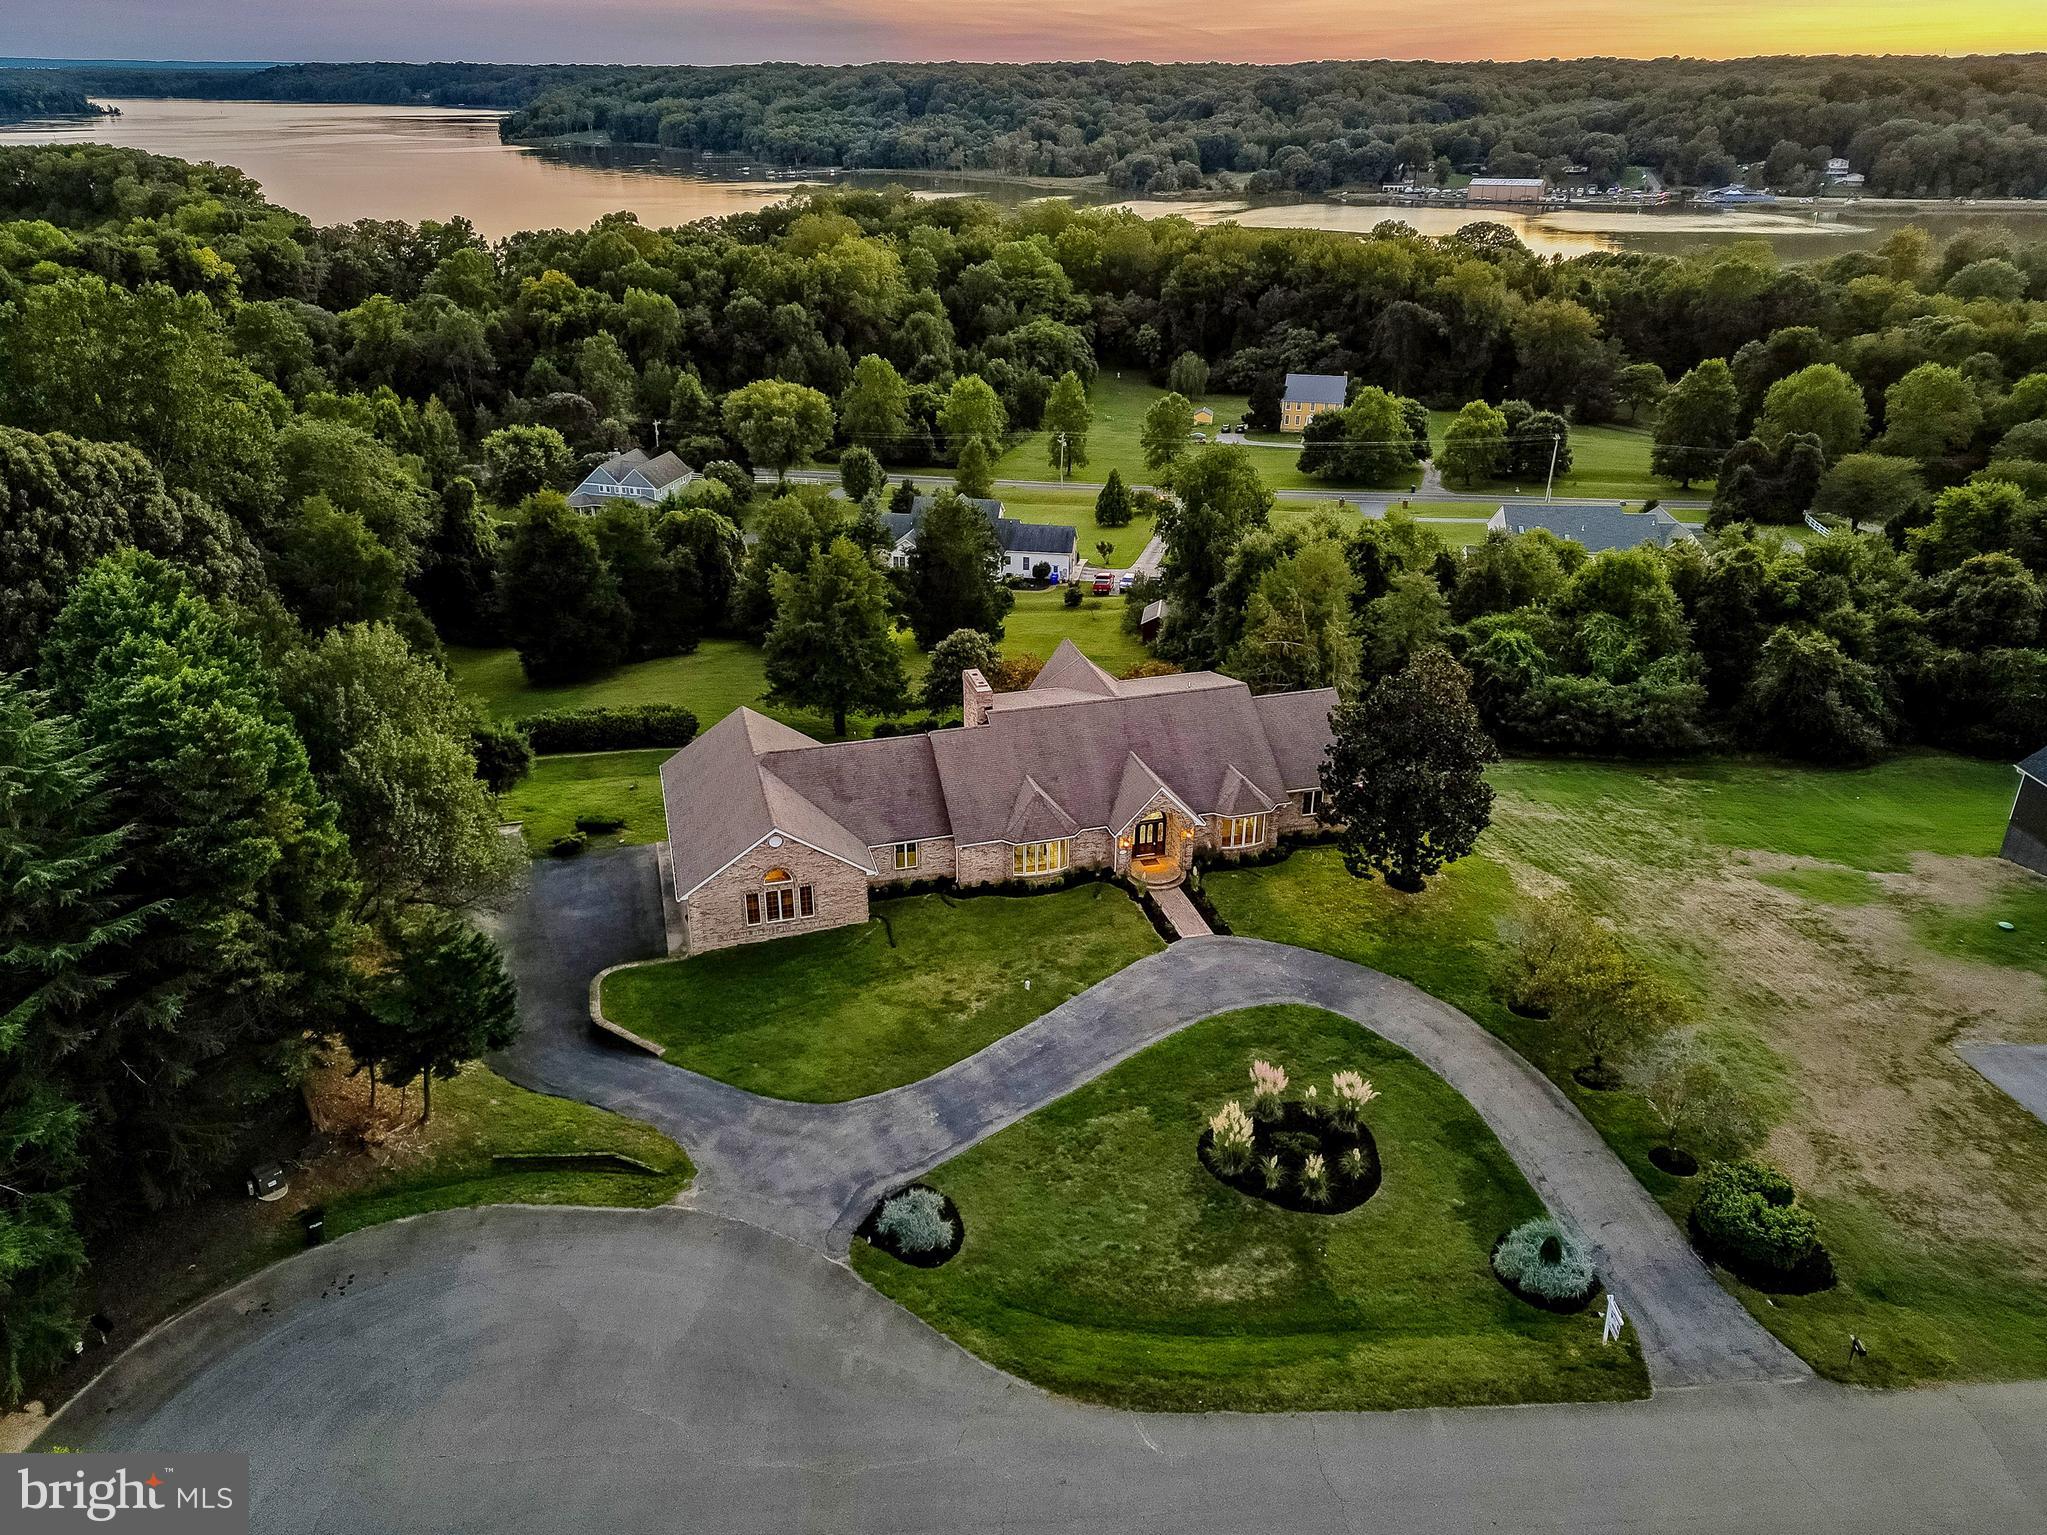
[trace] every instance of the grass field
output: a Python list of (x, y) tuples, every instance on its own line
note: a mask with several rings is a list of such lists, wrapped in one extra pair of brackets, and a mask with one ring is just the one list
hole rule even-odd
[[(1275, 1007), (1223, 1015), (1176, 1034), (937, 1169), (928, 1179), (956, 1201), (967, 1233), (960, 1253), (943, 1267), (919, 1270), (857, 1243), (853, 1266), (878, 1288), (989, 1362), (1057, 1393), (1121, 1407), (1172, 1410), (1361, 1410), (1451, 1404), (1620, 1399), (1644, 1395), (1648, 1385), (1632, 1340), (1602, 1349), (1596, 1312), (1560, 1318), (1515, 1300), (1492, 1278), (1488, 1258), (1494, 1239), (1542, 1207), (1512, 1162), (1465, 1100), (1404, 1052), (1342, 1019), (1306, 1007)], [(1247, 1096), (1247, 1065), (1257, 1056), (1283, 1064), (1298, 1083), (1354, 1067), (1382, 1092), (1367, 1114), (1386, 1174), (1380, 1191), (1362, 1207), (1335, 1217), (1287, 1211), (1248, 1197), (1208, 1175), (1194, 1153), (1207, 1116), (1227, 1098)]]
[(590, 845), (600, 847), (665, 841), (666, 825), (658, 773), (661, 763), (674, 753), (664, 748), (538, 757), (530, 774), (499, 800), (504, 820), (520, 822), (529, 851), (542, 854), (555, 839), (573, 833), (578, 816), (617, 817), (627, 822), (622, 832), (589, 835)]
[[(1555, 494), (1559, 499), (1640, 500), (1652, 497), (1710, 500), (1714, 491), (1711, 481), (1696, 482), (1687, 490), (1650, 472), (1651, 431), (1645, 426), (1613, 425), (1578, 425), (1571, 428), (1572, 469), (1556, 479)], [(1477, 486), (1453, 485), (1456, 490), (1493, 490), (1505, 493), (1542, 494), (1545, 482), (1539, 477), (1525, 484), (1501, 479)], [(1432, 441), (1440, 448), (1445, 430), (1457, 412), (1438, 410), (1430, 412)]]
[[(764, 703), (766, 684), (761, 650), (736, 640), (710, 639), (691, 654), (634, 663), (582, 684), (536, 687), (527, 682), (512, 649), (450, 649), (447, 660), (458, 690), (499, 716), (515, 718), (543, 711), (648, 703), (679, 704), (692, 710), (705, 730), (743, 704), (821, 739), (830, 735), (830, 719)], [(1086, 655), (1117, 674), (1147, 655), (1140, 641), (1122, 629), (1123, 598), (1086, 598), (1079, 608), (1067, 609), (1058, 590), (1017, 592), (1002, 647), (1007, 654), (1026, 650), (1048, 659), (1062, 638), (1071, 637)], [(914, 693), (920, 687), (928, 661), (904, 630), (897, 637)], [(856, 715), (849, 722), (849, 735), (871, 735), (877, 717)]]
[(1055, 893), (1022, 897), (924, 895), (873, 903), (874, 918), (865, 924), (616, 971), (603, 983), (602, 1006), (613, 1021), (668, 1048), (665, 1060), (760, 1094), (809, 1102), (837, 1102), (919, 1080), (975, 1052), (1162, 945), (1145, 916), (1118, 886), (1093, 882)]
[[(1774, 1122), (1763, 1150), (1807, 1191), (1842, 1276), (1834, 1291), (1771, 1301), (1728, 1280), (1751, 1310), (1825, 1374), (1877, 1384), (2047, 1375), (2047, 1229), (2039, 1219), (2039, 1190), (2047, 1184), (2047, 1129), (1983, 1080), (1950, 1049), (1957, 1036), (2047, 1042), (2047, 884), (1994, 859), (2012, 789), (2007, 766), (1923, 753), (1860, 771), (1832, 772), (1751, 761), (1677, 767), (1513, 762), (1495, 769), (1496, 817), (1479, 850), (1411, 898), (1348, 877), (1330, 850), (1307, 851), (1276, 867), (1214, 874), (1208, 889), (1235, 930), (1324, 949), (1406, 977), (1469, 1012), (1550, 1072), (1676, 1219), (1687, 1209), (1692, 1185), (1655, 1171), (1646, 1154), (1657, 1137), (1643, 1102), (1629, 1093), (1588, 1094), (1569, 1077), (1575, 1060), (1538, 1025), (1510, 1014), (1492, 995), (1491, 970), (1536, 895), (1566, 888), (1681, 986)], [(1862, 1336), (1871, 1356), (1848, 1366), (1848, 1332)]]

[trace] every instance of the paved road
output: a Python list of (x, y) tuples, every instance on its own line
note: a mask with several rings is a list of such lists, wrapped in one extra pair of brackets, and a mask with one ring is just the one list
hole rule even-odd
[(744, 1219), (829, 1255), (840, 1254), (875, 1199), (1187, 1025), (1232, 1009), (1275, 1002), (1306, 1002), (1353, 1019), (1412, 1052), (1474, 1104), (1552, 1210), (1588, 1238), (1602, 1273), (1638, 1327), (1656, 1385), (1801, 1378), (1808, 1371), (1715, 1282), (1672, 1223), (1572, 1105), (1543, 1075), (1466, 1015), (1404, 982), (1323, 954), (1237, 937), (1197, 937), (1145, 958), (945, 1071), (902, 1088), (844, 1104), (797, 1104), (762, 1098), (641, 1054), (592, 1044), (587, 1018), (586, 979), (605, 964), (662, 952), (657, 927), (637, 913), (652, 853), (634, 850), (537, 865), (528, 901), (505, 916), (527, 1024), (518, 1047), (493, 1063), (523, 1085), (592, 1102), (652, 1122), (687, 1146), (700, 1171), (689, 1199), (696, 1207)]
[[(1412, 499), (1472, 503), (1472, 518), (1487, 516), (1500, 505), (1542, 505), (1548, 499), (1539, 494), (1503, 494), (1495, 492), (1460, 491), (1442, 488), (1439, 478), (1415, 492), (1361, 491), (1312, 488), (1286, 488), (1272, 492), (1277, 500), (1309, 502), (1341, 501), (1358, 507), (1367, 515), (1381, 514), (1389, 504)], [(1051, 479), (999, 478), (992, 482), (999, 490), (1097, 492), (1103, 488), (1100, 482), (1062, 481)], [(840, 479), (835, 471), (791, 470), (786, 478), (793, 483), (837, 485)], [(1662, 496), (1661, 503), (1666, 510), (1709, 510), (1711, 503), (1708, 499)], [(1559, 498), (1575, 502), (1623, 499), (1580, 496)], [(759, 470), (755, 478), (765, 485), (775, 483), (773, 474)], [(1450, 517), (1427, 517), (1422, 521), (1450, 521), (1471, 520)], [(1153, 485), (1132, 483), (1129, 490), (1158, 489)], [(934, 485), (945, 479), (943, 475), (925, 476)]]
[(1125, 1414), (1058, 1401), (983, 1366), (819, 1254), (703, 1213), (501, 1210), (452, 1212), (372, 1229), (272, 1268), (145, 1341), (58, 1419), (45, 1440), (90, 1449), (144, 1447), (252, 1454), (253, 1529), (272, 1535), (675, 1535), (679, 1532), (1088, 1532), (1241, 1535), (1248, 1530), (1424, 1535), (1485, 1530), (1774, 1535), (2047, 1535), (2047, 1388), (2029, 1385), (1869, 1395), (1817, 1383), (1701, 1388), (1622, 1405), (1306, 1416)]
[(1957, 1052), (1981, 1074), (2037, 1118), (2047, 1123), (2047, 1046), (1983, 1042), (1967, 1042), (1956, 1045)]

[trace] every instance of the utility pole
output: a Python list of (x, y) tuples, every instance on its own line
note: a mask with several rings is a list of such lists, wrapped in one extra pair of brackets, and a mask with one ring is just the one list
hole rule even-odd
[(1561, 439), (1560, 434), (1553, 434), (1552, 441), (1552, 453), (1546, 482), (1545, 495), (1546, 500), (1553, 499), (1553, 487), (1556, 464), (1560, 449)]
[(1059, 450), (1060, 466), (1060, 479), (1062, 483), (1066, 480), (1070, 469), (1068, 435), (1064, 430), (1055, 433)]

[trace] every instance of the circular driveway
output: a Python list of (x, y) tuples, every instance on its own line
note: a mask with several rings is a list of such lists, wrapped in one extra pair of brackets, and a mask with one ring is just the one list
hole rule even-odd
[(855, 1531), (1391, 1531), (2047, 1531), (2047, 1390), (2035, 1385), (1872, 1395), (1810, 1382), (1694, 1388), (1631, 1404), (1310, 1416), (1132, 1414), (1063, 1403), (985, 1367), (812, 1249), (708, 1213), (503, 1209), (444, 1213), (372, 1229), (278, 1265), (146, 1339), (64, 1411), (45, 1439), (86, 1449), (145, 1447), (252, 1454), (254, 1529), (266, 1535), (393, 1535)]

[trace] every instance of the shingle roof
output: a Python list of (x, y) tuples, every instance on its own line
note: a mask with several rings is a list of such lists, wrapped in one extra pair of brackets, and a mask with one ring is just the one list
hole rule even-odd
[(997, 696), (984, 725), (862, 742), (819, 743), (749, 709), (736, 710), (663, 764), (661, 777), (672, 842), (675, 891), (682, 898), (776, 831), (872, 872), (871, 847), (951, 835), (962, 843), (1039, 841), (1098, 826), (1120, 831), (1163, 792), (1196, 815), (1242, 814), (1273, 808), (1290, 791), (1316, 785), (1336, 696), (1331, 690), (1254, 697), (1243, 682), (1207, 672), (1117, 681), (1064, 640), (1030, 689)]
[(1343, 374), (1333, 375), (1298, 373), (1290, 373), (1285, 376), (1283, 403), (1300, 404), (1322, 404), (1340, 407), (1345, 404), (1349, 376)]
[(774, 752), (818, 746), (798, 732), (742, 706), (665, 762), (661, 771), (663, 795), (671, 827), (686, 826), (687, 834), (672, 834), (672, 869), (679, 899), (777, 830), (864, 868), (871, 868), (867, 845), (763, 767), (763, 758)]
[(1694, 536), (1691, 530), (1662, 508), (1643, 513), (1629, 513), (1614, 505), (1557, 503), (1538, 506), (1502, 506), (1494, 517), (1516, 535), (1539, 528), (1580, 544), (1593, 553), (1651, 543), (1666, 547), (1676, 541)]
[(2047, 784), (2047, 747), (2043, 747), (2017, 764), (2018, 770), (2043, 784)]
[[(1026, 523), (1003, 516), (1001, 501), (984, 498), (964, 498), (988, 519), (1000, 547), (1007, 553), (1070, 554), (1077, 549), (1077, 530), (1072, 526)], [(881, 518), (893, 541), (899, 543), (917, 527), (935, 499), (931, 494), (914, 497), (912, 513), (884, 512)]]

